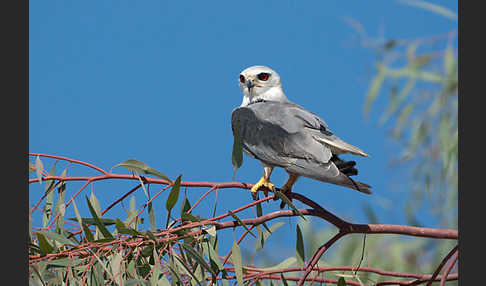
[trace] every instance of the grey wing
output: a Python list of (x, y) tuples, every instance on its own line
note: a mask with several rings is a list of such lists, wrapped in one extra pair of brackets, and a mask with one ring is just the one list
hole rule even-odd
[(293, 116), (300, 119), (304, 124), (304, 126), (314, 139), (329, 147), (331, 149), (332, 153), (338, 155), (338, 154), (349, 153), (366, 157), (370, 156), (359, 148), (348, 143), (344, 141), (332, 133), (328, 127), (324, 120), (317, 115), (305, 109), (299, 105), (293, 104), (295, 106), (290, 110), (292, 110)]
[(248, 107), (241, 107), (234, 110), (232, 116), (232, 128), (238, 121), (239, 132), (243, 145), (243, 150), (248, 154), (268, 164), (280, 166), (284, 168), (288, 167), (297, 163), (301, 160), (306, 161), (313, 161), (322, 164), (327, 164), (332, 156), (331, 149), (323, 147), (323, 144), (313, 138), (311, 133), (303, 132), (305, 121), (295, 117), (293, 105), (278, 103), (266, 102), (262, 103), (253, 104)]
[(232, 127), (235, 128), (237, 122), (240, 135), (245, 153), (269, 165), (282, 167), (289, 172), (327, 182), (344, 186), (364, 192), (369, 194), (369, 186), (359, 182), (355, 182), (341, 172), (331, 160), (333, 155), (347, 152), (359, 154), (359, 149), (346, 143), (332, 134), (327, 125), (320, 117), (292, 103), (270, 102), (252, 104), (247, 107), (241, 107), (234, 110), (232, 116)]

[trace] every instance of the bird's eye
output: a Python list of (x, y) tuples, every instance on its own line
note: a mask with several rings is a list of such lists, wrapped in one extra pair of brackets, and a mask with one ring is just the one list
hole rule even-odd
[(269, 79), (270, 75), (269, 73), (261, 73), (257, 75), (258, 79), (262, 81), (267, 81)]
[(245, 83), (245, 77), (242, 75), (239, 76), (239, 80), (241, 83)]

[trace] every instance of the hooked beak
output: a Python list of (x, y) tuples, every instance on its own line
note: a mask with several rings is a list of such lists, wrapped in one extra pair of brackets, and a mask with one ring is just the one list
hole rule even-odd
[(252, 80), (250, 79), (248, 79), (246, 83), (246, 87), (247, 86), (249, 92), (251, 93), (251, 88), (255, 87), (254, 86), (254, 84)]

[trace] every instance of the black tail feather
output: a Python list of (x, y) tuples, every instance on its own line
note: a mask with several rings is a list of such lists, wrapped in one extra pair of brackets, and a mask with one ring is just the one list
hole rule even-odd
[(331, 160), (336, 166), (339, 170), (341, 172), (347, 176), (353, 176), (358, 174), (358, 170), (355, 168), (353, 167), (357, 164), (356, 163), (355, 161), (345, 161), (341, 159), (336, 155), (331, 156)]

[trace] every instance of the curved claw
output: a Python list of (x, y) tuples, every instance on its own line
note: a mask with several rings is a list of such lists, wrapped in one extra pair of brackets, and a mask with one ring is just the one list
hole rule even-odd
[(251, 192), (254, 199), (257, 197), (257, 192), (264, 187), (266, 187), (263, 189), (265, 196), (268, 196), (268, 190), (275, 191), (275, 187), (273, 183), (272, 184), (268, 178), (267, 180), (264, 176), (251, 188)]

